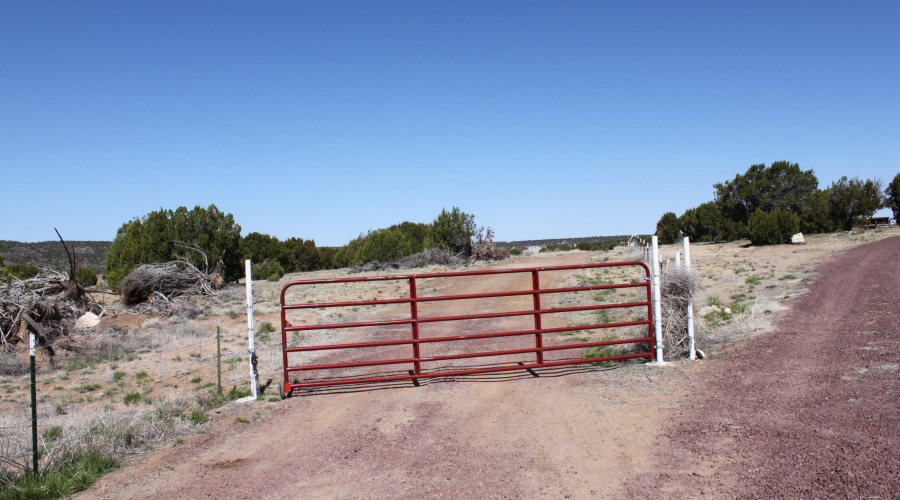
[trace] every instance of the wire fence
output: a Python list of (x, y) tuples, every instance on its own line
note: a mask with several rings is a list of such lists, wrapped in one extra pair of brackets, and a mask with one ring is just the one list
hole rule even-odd
[[(63, 431), (71, 435), (86, 436), (102, 421), (101, 429), (135, 426), (136, 419), (176, 411), (181, 417), (200, 406), (198, 402), (220, 388), (226, 393), (233, 388), (245, 391), (249, 388), (250, 368), (246, 328), (217, 328), (215, 321), (151, 318), (130, 330), (123, 328), (99, 328), (81, 333), (87, 348), (77, 356), (57, 360), (56, 368), (50, 368), (48, 359), (39, 354), (37, 378), (37, 411), (40, 449), (43, 457)], [(0, 468), (27, 469), (31, 453), (30, 380), (28, 375), (0, 376), (0, 464)], [(280, 371), (281, 339), (268, 332), (257, 335), (256, 348), (261, 376), (271, 378)], [(156, 434), (142, 438), (146, 444), (162, 438), (161, 428)], [(150, 432), (152, 427), (143, 421), (136, 432)]]

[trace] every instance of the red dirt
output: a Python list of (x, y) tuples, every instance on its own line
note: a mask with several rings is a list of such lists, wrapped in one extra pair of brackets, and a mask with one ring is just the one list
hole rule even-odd
[[(544, 372), (537, 378), (521, 373), (472, 378), (452, 383), (431, 382), (420, 386), (296, 397), (280, 403), (233, 404), (224, 408), (203, 434), (151, 455), (144, 462), (105, 477), (80, 496), (96, 498), (581, 498), (661, 496), (675, 498), (711, 495), (718, 497), (892, 497), (900, 490), (900, 459), (898, 455), (898, 310), (895, 290), (900, 282), (900, 238), (893, 238), (848, 251), (824, 267), (810, 292), (798, 299), (778, 332), (741, 343), (713, 360), (661, 369), (638, 364), (611, 371), (587, 367)], [(564, 256), (565, 264), (583, 257)], [(234, 423), (237, 416), (252, 423)]]
[(898, 498), (900, 485), (900, 309), (898, 290), (900, 283), (900, 238), (895, 237), (849, 250), (819, 269), (820, 277), (792, 306), (789, 316), (780, 323), (777, 331), (735, 346), (695, 375), (706, 381), (682, 407), (682, 413), (658, 444), (663, 450), (650, 466), (662, 472), (631, 480), (624, 496), (636, 496), (654, 489), (673, 499), (700, 496), (755, 498)]

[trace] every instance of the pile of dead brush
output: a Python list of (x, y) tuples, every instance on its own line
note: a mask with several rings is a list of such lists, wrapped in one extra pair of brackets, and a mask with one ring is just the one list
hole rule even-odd
[(686, 355), (689, 351), (688, 324), (688, 317), (687, 310), (688, 304), (699, 292), (698, 275), (692, 270), (681, 267), (679, 268), (667, 269), (662, 272), (660, 284), (661, 292), (661, 317), (663, 340), (663, 344), (666, 350), (666, 356), (673, 356), (678, 357)]
[(465, 264), (468, 260), (463, 254), (455, 253), (446, 248), (438, 247), (431, 247), (414, 254), (403, 257), (397, 261), (386, 263), (382, 263), (375, 261), (353, 266), (347, 271), (351, 274), (364, 272), (409, 269), (413, 269), (425, 267), (432, 265), (441, 265), (454, 267)]
[(473, 256), (474, 260), (491, 261), (503, 260), (509, 258), (509, 251), (494, 244), (494, 231), (490, 228), (481, 227), (474, 237)]
[(103, 307), (94, 301), (86, 289), (76, 280), (64, 274), (45, 267), (35, 277), (23, 280), (7, 274), (0, 279), (0, 350), (7, 353), (15, 352), (19, 344), (28, 345), (28, 333), (35, 333), (37, 346), (43, 349), (51, 360), (55, 353), (52, 345), (67, 336), (76, 319), (87, 312), (103, 314)]
[(125, 305), (132, 306), (139, 312), (150, 314), (158, 314), (169, 315), (177, 313), (195, 313), (199, 311), (197, 307), (184, 300), (193, 297), (207, 297), (215, 300), (218, 291), (223, 285), (222, 275), (218, 270), (211, 272), (200, 270), (185, 258), (174, 262), (141, 265), (128, 274), (117, 286), (117, 291), (121, 296)]

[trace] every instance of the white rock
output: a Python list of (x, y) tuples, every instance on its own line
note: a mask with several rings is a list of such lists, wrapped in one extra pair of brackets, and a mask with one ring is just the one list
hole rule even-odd
[(791, 243), (794, 244), (806, 244), (805, 239), (802, 233), (798, 233), (794, 235), (793, 235), (791, 239)]
[(97, 326), (100, 322), (99, 316), (91, 312), (87, 312), (77, 319), (75, 325), (78, 328), (92, 328)]
[(732, 314), (732, 310), (730, 308), (726, 307), (723, 310), (724, 313), (727, 314)]

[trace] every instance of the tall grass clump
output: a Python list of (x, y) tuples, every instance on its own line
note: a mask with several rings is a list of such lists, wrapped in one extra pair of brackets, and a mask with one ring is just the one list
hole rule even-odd
[(30, 469), (31, 439), (30, 426), (17, 424), (13, 416), (5, 415), (0, 418), (0, 426), (5, 430), (0, 436), (0, 499), (37, 498), (61, 498), (86, 489), (99, 477), (118, 466), (121, 459), (130, 454), (147, 451), (187, 434), (192, 426), (205, 421), (197, 412), (203, 413), (196, 402), (175, 398), (163, 398), (151, 406), (142, 407), (138, 411), (123, 413), (77, 413), (42, 418), (41, 425), (43, 429), (39, 443), (39, 475), (35, 476)]
[(95, 481), (104, 474), (118, 467), (120, 462), (112, 457), (94, 450), (79, 451), (50, 470), (42, 470), (37, 476), (29, 472), (17, 474), (12, 473), (8, 470), (0, 472), (0, 500), (37, 499), (53, 499), (65, 497), (85, 490)]

